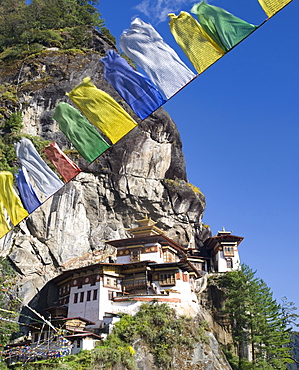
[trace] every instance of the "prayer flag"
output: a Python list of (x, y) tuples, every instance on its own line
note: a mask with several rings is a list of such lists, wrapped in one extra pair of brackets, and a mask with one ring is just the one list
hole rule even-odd
[(31, 213), (37, 208), (41, 205), (41, 203), (36, 194), (30, 182), (30, 180), (25, 167), (22, 167), (24, 168), (18, 170), (19, 173), (15, 175), (18, 189), (23, 203), (28, 212)]
[(13, 225), (16, 225), (29, 215), (26, 209), (24, 208), (20, 199), (13, 187), (13, 176), (11, 172), (5, 171), (0, 171), (0, 200), (3, 204), (8, 214)]
[(268, 17), (272, 17), (274, 15), (280, 10), (292, 1), (293, 0), (258, 0), (261, 6), (267, 15)]
[(27, 170), (29, 174), (33, 179), (36, 185), (41, 192), (45, 194), (47, 198), (60, 189), (64, 184), (58, 177), (43, 160), (38, 153), (34, 146), (30, 140), (26, 138), (22, 138), (19, 142), (15, 144), (16, 154), (20, 162)]
[(51, 142), (48, 146), (46, 146), (43, 150), (47, 157), (53, 164), (65, 181), (68, 182), (77, 175), (81, 172), (80, 168), (72, 161), (66, 156), (55, 142)]
[(5, 217), (3, 204), (0, 200), (0, 239), (11, 230), (11, 229), (8, 224)]
[(209, 36), (205, 33), (200, 25), (189, 13), (182, 11), (177, 17), (174, 13), (167, 14), (170, 18), (169, 24), (171, 32), (177, 42), (191, 62), (198, 73), (201, 73), (225, 54), (219, 47), (215, 47)]
[(207, 4), (204, 0), (192, 7), (191, 12), (196, 14), (202, 27), (205, 31), (224, 52), (228, 51), (254, 31), (257, 27), (257, 26), (250, 24), (243, 20), (235, 16), (221, 8)]
[(79, 111), (67, 103), (61, 101), (56, 108), (53, 117), (58, 123), (60, 129), (67, 137), (84, 159), (90, 163), (100, 156), (104, 152), (111, 146), (105, 141), (97, 130), (87, 120)]
[(137, 17), (131, 24), (130, 29), (123, 32), (120, 38), (119, 44), (124, 53), (136, 63), (144, 70), (151, 80), (165, 96), (168, 99), (176, 93), (196, 76), (183, 62), (176, 53), (163, 39), (160, 35), (151, 25), (144, 22)]
[(133, 69), (126, 60), (118, 55), (115, 51), (111, 49), (107, 53), (107, 55), (103, 58), (101, 60), (104, 65), (104, 77), (116, 90), (129, 105), (139, 118), (143, 120), (159, 107), (166, 102), (162, 95), (149, 78)]
[(67, 94), (73, 102), (89, 120), (92, 123), (102, 131), (104, 135), (108, 137), (111, 141), (114, 144), (134, 128), (137, 124), (123, 108), (109, 95), (105, 92), (97, 88), (91, 81), (90, 77), (85, 77), (83, 82), (76, 86), (71, 92)]

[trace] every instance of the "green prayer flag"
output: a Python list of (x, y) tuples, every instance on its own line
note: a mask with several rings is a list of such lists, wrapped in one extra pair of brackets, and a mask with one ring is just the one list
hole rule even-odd
[(90, 163), (94, 160), (111, 146), (104, 140), (100, 134), (79, 111), (67, 103), (61, 101), (56, 108), (53, 117), (58, 123), (60, 129), (67, 137), (84, 159)]
[(194, 5), (191, 10), (192, 13), (196, 14), (202, 27), (204, 30), (224, 52), (228, 51), (245, 38), (257, 28), (257, 26), (251, 24), (235, 16), (223, 9), (218, 7), (207, 4), (205, 1), (203, 1)]

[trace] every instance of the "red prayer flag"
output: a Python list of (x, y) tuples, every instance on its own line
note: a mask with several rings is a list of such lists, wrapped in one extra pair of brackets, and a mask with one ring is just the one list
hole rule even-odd
[(48, 146), (44, 148), (43, 152), (45, 153), (47, 157), (53, 164), (57, 170), (66, 182), (68, 182), (81, 172), (81, 169), (72, 161), (65, 155), (59, 147), (56, 142), (51, 142)]

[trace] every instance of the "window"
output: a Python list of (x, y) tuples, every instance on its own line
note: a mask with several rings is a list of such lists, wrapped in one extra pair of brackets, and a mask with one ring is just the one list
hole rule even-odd
[(106, 284), (110, 286), (110, 278), (107, 278), (106, 283)]
[(233, 268), (233, 262), (231, 258), (227, 259), (226, 258), (226, 262), (227, 268)]
[(83, 302), (84, 300), (84, 292), (81, 292), (80, 295), (80, 302)]
[(74, 296), (74, 304), (78, 302), (78, 293), (75, 293)]
[(117, 279), (114, 279), (114, 287), (118, 288), (116, 287), (118, 287)]
[(138, 250), (135, 249), (131, 251), (131, 255), (130, 260), (131, 262), (135, 262), (140, 261), (140, 250), (136, 249)]
[(229, 256), (233, 257), (234, 255), (234, 247), (232, 246), (224, 246), (223, 249), (223, 255), (225, 256)]
[(164, 262), (175, 262), (176, 260), (176, 255), (172, 252), (168, 250), (166, 250), (165, 252), (164, 250), (163, 257)]
[(113, 298), (113, 293), (115, 292), (111, 291), (108, 291), (108, 300), (111, 300), (112, 302)]
[(91, 290), (87, 291), (87, 296), (86, 300), (89, 301), (91, 300), (91, 291), (89, 291)]
[(93, 290), (93, 300), (97, 300), (97, 296), (98, 290)]
[(160, 274), (159, 281), (161, 285), (174, 285), (176, 284), (175, 279), (175, 274), (173, 273), (163, 273), (165, 274)]

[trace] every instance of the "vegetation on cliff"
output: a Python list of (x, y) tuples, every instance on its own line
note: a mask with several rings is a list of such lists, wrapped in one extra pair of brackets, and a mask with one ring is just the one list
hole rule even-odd
[[(255, 273), (247, 266), (243, 265), (239, 271), (235, 271), (212, 278), (210, 283), (215, 285), (225, 293), (221, 310), (225, 322), (229, 330), (233, 336), (233, 344), (226, 349), (228, 357), (234, 370), (235, 369), (287, 369), (287, 363), (292, 362), (289, 344), (291, 340), (290, 333), (291, 327), (287, 326), (298, 316), (294, 312), (294, 307), (285, 301), (283, 306), (276, 302), (270, 289), (263, 280), (255, 277)], [(246, 358), (252, 358), (250, 364)]]
[(1, 257), (0, 260), (0, 325), (0, 346), (4, 346), (18, 333), (19, 327), (17, 323), (19, 307), (20, 305), (13, 295), (8, 292), (14, 288), (16, 278), (16, 274), (12, 267), (7, 259)]
[[(15, 173), (18, 169), (15, 167), (17, 159), (14, 147), (14, 143), (18, 142), (22, 137), (26, 137), (32, 141), (38, 152), (42, 154), (42, 150), (50, 141), (46, 141), (39, 137), (25, 134), (21, 134), (22, 124), (22, 116), (20, 111), (15, 111), (17, 112), (12, 113), (6, 118), (0, 119), (0, 134), (1, 132), (0, 141), (0, 170), (2, 171), (6, 170)], [(0, 96), (0, 102), (1, 100), (1, 94)]]
[(99, 0), (33, 0), (28, 4), (23, 0), (4, 0), (0, 2), (0, 62), (23, 57), (42, 50), (43, 48), (54, 47), (65, 49), (90, 47), (92, 42), (92, 34), (91, 30), (95, 28), (101, 31), (103, 35), (113, 40), (113, 38), (110, 33), (104, 26), (104, 22), (96, 6), (99, 4)]

